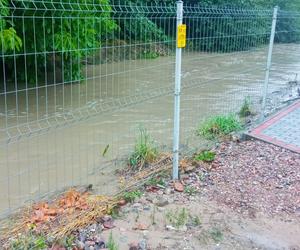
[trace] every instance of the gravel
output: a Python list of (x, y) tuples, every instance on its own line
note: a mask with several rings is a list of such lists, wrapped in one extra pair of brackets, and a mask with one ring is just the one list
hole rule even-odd
[(257, 212), (262, 212), (272, 216), (279, 213), (296, 214), (300, 217), (300, 154), (294, 153), (276, 146), (259, 141), (250, 140), (238, 143), (230, 142), (224, 142), (220, 144), (216, 150), (217, 155), (215, 161), (212, 163), (210, 172), (202, 168), (200, 171), (205, 180), (202, 183), (202, 193), (210, 199), (222, 203), (240, 213), (244, 213), (255, 217)]

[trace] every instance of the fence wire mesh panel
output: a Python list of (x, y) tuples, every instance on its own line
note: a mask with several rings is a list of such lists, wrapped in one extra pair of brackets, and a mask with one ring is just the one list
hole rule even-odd
[(275, 42), (272, 55), (272, 64), (270, 72), (270, 78), (267, 95), (266, 102), (265, 117), (273, 113), (277, 110), (287, 105), (300, 97), (300, 66), (299, 62), (300, 50), (300, 13), (283, 11), (284, 10), (279, 10), (277, 18), (277, 22), (275, 36)]
[[(0, 215), (4, 216), (23, 205), (62, 191), (73, 186), (83, 187), (92, 184), (95, 192), (106, 194), (114, 192), (118, 187), (118, 176), (114, 171), (127, 165), (139, 134), (147, 130), (161, 151), (171, 152), (172, 146), (176, 34), (176, 6), (114, 4), (104, 0), (97, 1), (89, 0), (60, 1), (2, 0), (0, 4), (0, 56), (1, 60), (0, 85)], [(185, 6), (183, 23), (187, 24), (187, 46), (183, 51), (182, 63), (181, 142), (180, 150), (188, 149), (193, 145), (202, 143), (201, 139), (195, 136), (195, 130), (200, 122), (210, 115), (238, 112), (245, 98), (250, 98), (257, 113), (261, 113), (261, 101), (272, 20), (273, 10), (246, 10), (240, 9), (196, 7)], [(295, 72), (299, 66), (293, 48), (297, 48), (298, 34), (296, 22), (293, 30), (285, 31), (285, 23), (290, 21), (288, 13), (280, 12), (279, 19), (283, 21), (276, 34), (274, 53), (274, 68), (279, 69), (285, 74), (285, 57), (290, 63), (290, 72)], [(276, 76), (273, 72), (270, 85), (281, 86), (282, 75)], [(296, 38), (288, 41), (278, 39), (285, 32)], [(298, 19), (299, 15), (295, 13), (292, 18)]]
[[(213, 116), (224, 115), (237, 115), (245, 101), (250, 101), (256, 114), (261, 113), (261, 102), (265, 72), (271, 30), (273, 10), (251, 10), (223, 8), (185, 7), (184, 21), (187, 25), (188, 29), (187, 40), (187, 47), (183, 53), (183, 66), (182, 79), (183, 83), (182, 104), (182, 125), (181, 142), (184, 144), (192, 144), (192, 141), (196, 139), (197, 146), (199, 149), (199, 138), (195, 137), (197, 127), (205, 120)], [(208, 147), (205, 142), (202, 147)]]
[[(93, 1), (25, 1), (1, 2), (1, 76), (1, 178), (0, 182), (1, 214), (9, 212), (23, 204), (69, 187), (93, 184), (93, 188), (101, 193), (112, 193), (118, 186), (118, 179), (114, 172), (120, 164), (125, 167), (129, 154), (133, 149), (140, 126), (144, 126), (150, 135), (161, 144), (171, 145), (172, 135), (172, 103), (174, 58), (176, 21), (176, 7), (154, 6), (108, 5), (108, 1), (102, 0), (97, 4)], [(119, 161), (124, 156), (125, 162)]]

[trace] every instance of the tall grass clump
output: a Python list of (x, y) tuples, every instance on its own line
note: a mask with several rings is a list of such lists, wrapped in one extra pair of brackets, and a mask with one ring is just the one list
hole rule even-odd
[(140, 128), (139, 131), (139, 136), (137, 140), (134, 148), (134, 152), (131, 155), (129, 159), (129, 164), (133, 169), (137, 169), (137, 168), (141, 169), (151, 163), (155, 161), (158, 155), (158, 151), (156, 146), (155, 146), (154, 142), (149, 134), (145, 128)]
[(250, 116), (254, 113), (252, 110), (252, 106), (251, 102), (250, 97), (246, 97), (248, 98), (245, 98), (243, 103), (238, 114), (239, 114), (240, 117), (243, 118)]
[(242, 129), (242, 126), (238, 118), (234, 115), (232, 114), (228, 114), (230, 115), (221, 115), (212, 117), (203, 122), (199, 127), (197, 131), (198, 135), (202, 136), (207, 139), (215, 139), (228, 135), (233, 132), (238, 131)]

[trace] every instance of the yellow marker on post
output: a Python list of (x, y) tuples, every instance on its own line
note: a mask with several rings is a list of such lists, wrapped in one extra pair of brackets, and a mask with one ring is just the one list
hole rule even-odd
[(178, 29), (177, 34), (178, 34), (177, 41), (177, 47), (180, 48), (185, 48), (186, 46), (186, 34), (187, 26), (184, 24), (180, 24), (182, 25), (178, 25)]

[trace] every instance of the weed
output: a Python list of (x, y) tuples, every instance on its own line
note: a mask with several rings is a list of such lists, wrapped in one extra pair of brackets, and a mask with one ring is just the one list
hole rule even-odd
[(184, 208), (182, 208), (182, 209), (178, 211), (179, 210), (173, 211), (168, 211), (166, 215), (166, 217), (167, 223), (168, 223), (177, 228), (177, 229), (181, 227), (186, 225), (188, 221), (188, 217), (189, 217), (187, 210)]
[(206, 151), (202, 151), (200, 154), (196, 155), (194, 159), (197, 161), (211, 162), (214, 161), (216, 154), (215, 152), (204, 150)]
[(199, 217), (200, 216), (191, 216), (190, 214), (190, 223), (191, 225), (196, 227), (200, 225), (201, 225), (201, 221)]
[(141, 58), (146, 59), (155, 59), (159, 57), (159, 54), (155, 52), (151, 51), (145, 51), (141, 53)]
[(195, 195), (197, 192), (196, 188), (195, 188), (192, 186), (186, 186), (184, 189), (184, 193), (188, 194), (189, 195)]
[(62, 249), (73, 249), (74, 244), (75, 240), (76, 239), (74, 235), (70, 235), (72, 236), (67, 236), (56, 242), (59, 246), (62, 246)]
[(131, 203), (135, 201), (135, 199), (140, 198), (142, 196), (142, 192), (138, 190), (135, 191), (125, 192), (123, 196), (123, 198), (124, 198), (126, 202), (130, 202)]
[(157, 177), (153, 177), (148, 180), (146, 184), (148, 186), (155, 186), (159, 185), (160, 186), (165, 187), (166, 185), (165, 181), (159, 176), (155, 176)]
[(214, 139), (230, 134), (231, 132), (238, 131), (243, 128), (240, 122), (236, 117), (235, 115), (231, 114), (228, 115), (222, 115), (213, 117), (207, 120), (202, 124), (201, 125), (198, 130), (197, 133), (207, 139)]
[(144, 128), (140, 128), (140, 134), (135, 146), (134, 151), (131, 155), (129, 159), (129, 163), (132, 168), (136, 169), (137, 167), (142, 168), (146, 166), (157, 158), (158, 154), (157, 148), (154, 145), (154, 143), (150, 136)]
[(119, 247), (115, 241), (113, 237), (112, 233), (111, 231), (107, 244), (107, 248), (110, 250), (118, 250), (119, 248)]
[(221, 229), (216, 228), (212, 228), (210, 232), (210, 235), (213, 240), (217, 243), (221, 242), (223, 239), (223, 235), (221, 231), (219, 230)]
[(111, 209), (110, 214), (113, 219), (120, 219), (122, 216), (120, 214), (119, 208), (117, 207), (115, 207)]
[(250, 97), (246, 97), (248, 98), (245, 98), (242, 106), (238, 114), (239, 114), (240, 117), (243, 118), (247, 117), (253, 114), (252, 107), (251, 109), (251, 104)]
[(31, 230), (29, 233), (25, 235), (21, 235), (11, 241), (10, 245), (10, 249), (15, 250), (42, 250), (47, 249), (47, 245), (45, 237), (41, 235), (35, 235)]

